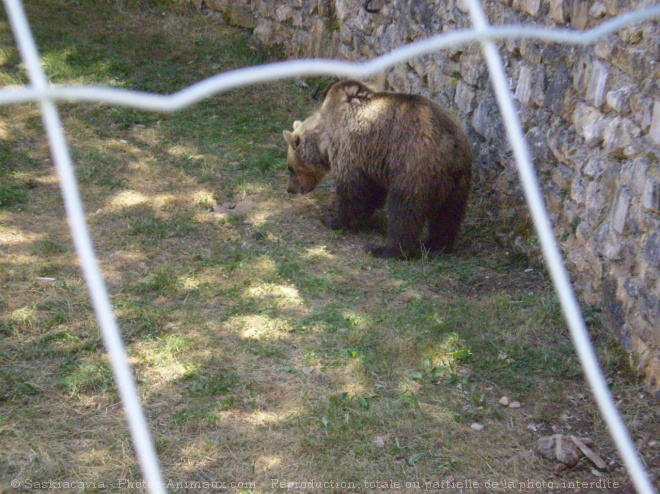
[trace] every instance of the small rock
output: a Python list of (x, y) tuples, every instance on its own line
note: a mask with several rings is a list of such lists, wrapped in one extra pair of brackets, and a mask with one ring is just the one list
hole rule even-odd
[(509, 404), (509, 398), (505, 396), (504, 396), (500, 398), (499, 403), (503, 406), (508, 406)]
[(556, 440), (559, 435), (554, 435), (550, 436), (544, 436), (538, 439), (538, 450), (541, 455), (545, 458), (551, 460), (556, 460), (555, 451)]
[(303, 373), (307, 375), (311, 375), (314, 371), (314, 367), (304, 367), (301, 369)]
[(222, 205), (223, 208), (230, 210), (235, 209), (237, 204), (236, 205), (236, 201), (230, 199), (230, 200), (225, 201)]
[(471, 426), (472, 429), (476, 431), (479, 431), (483, 429), (485, 427), (481, 424), (477, 423), (473, 423)]
[(568, 467), (572, 467), (576, 465), (579, 458), (578, 451), (573, 442), (568, 438), (562, 435), (557, 437), (555, 445), (555, 455), (556, 459)]
[(559, 461), (569, 468), (574, 466), (577, 462), (579, 458), (580, 451), (600, 470), (605, 470), (608, 468), (606, 463), (590, 448), (586, 445), (592, 443), (591, 438), (581, 438), (573, 436), (565, 436), (561, 434), (553, 434), (555, 435), (541, 437), (538, 441), (538, 452), (546, 459)]
[(586, 457), (593, 462), (596, 467), (602, 470), (607, 468), (607, 464), (603, 461), (601, 457), (598, 455), (590, 448), (586, 445), (586, 441), (574, 436), (570, 436), (571, 441), (575, 444)]
[(519, 408), (521, 407), (521, 403), (518, 401), (513, 401), (515, 402), (511, 402), (508, 406), (510, 408)]
[(375, 436), (373, 439), (373, 443), (378, 447), (385, 447), (385, 440), (383, 436)]

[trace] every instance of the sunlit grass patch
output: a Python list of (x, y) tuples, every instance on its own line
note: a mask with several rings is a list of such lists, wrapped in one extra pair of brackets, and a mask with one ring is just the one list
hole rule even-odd
[(58, 371), (60, 387), (67, 393), (71, 395), (75, 395), (83, 393), (103, 393), (114, 389), (114, 381), (110, 367), (105, 362), (93, 362), (81, 361), (72, 357), (63, 360)]

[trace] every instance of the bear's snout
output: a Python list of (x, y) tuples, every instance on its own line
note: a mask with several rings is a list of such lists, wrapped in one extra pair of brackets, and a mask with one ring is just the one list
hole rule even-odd
[(287, 192), (290, 194), (307, 194), (315, 189), (319, 181), (312, 175), (294, 174), (290, 176), (287, 188)]

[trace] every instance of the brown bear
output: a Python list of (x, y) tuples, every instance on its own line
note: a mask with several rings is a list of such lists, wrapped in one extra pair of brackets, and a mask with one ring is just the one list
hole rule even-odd
[(378, 91), (358, 81), (348, 80), (337, 83), (330, 88), (320, 110), (303, 122), (295, 122), (293, 132), (284, 131), (284, 137), (288, 144), (289, 193), (307, 193), (313, 190), (324, 176), (331, 170), (336, 184), (336, 214), (323, 220), (326, 225), (335, 229), (352, 229), (372, 216), (377, 209), (386, 207), (388, 221), (386, 246), (367, 245), (364, 249), (376, 257), (411, 257), (419, 254), (421, 246), (430, 251), (451, 253), (465, 213), (471, 181), (472, 152), (466, 133), (450, 113), (435, 102), (423, 96)]

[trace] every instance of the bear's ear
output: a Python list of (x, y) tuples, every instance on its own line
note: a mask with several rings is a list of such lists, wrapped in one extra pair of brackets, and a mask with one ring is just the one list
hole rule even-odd
[(299, 128), (302, 124), (302, 122), (300, 121), (294, 121), (293, 126), (294, 131)]
[(343, 88), (345, 102), (362, 102), (371, 100), (374, 96), (375, 92), (372, 88), (358, 81), (347, 81)]
[(323, 130), (318, 134), (318, 149), (322, 156), (328, 157), (329, 152), (331, 145), (331, 141), (330, 136), (327, 131)]
[(300, 135), (296, 134), (295, 135), (289, 131), (285, 130), (284, 132), (283, 130), (283, 136), (286, 141), (294, 150), (300, 145), (300, 141), (301, 141)]

